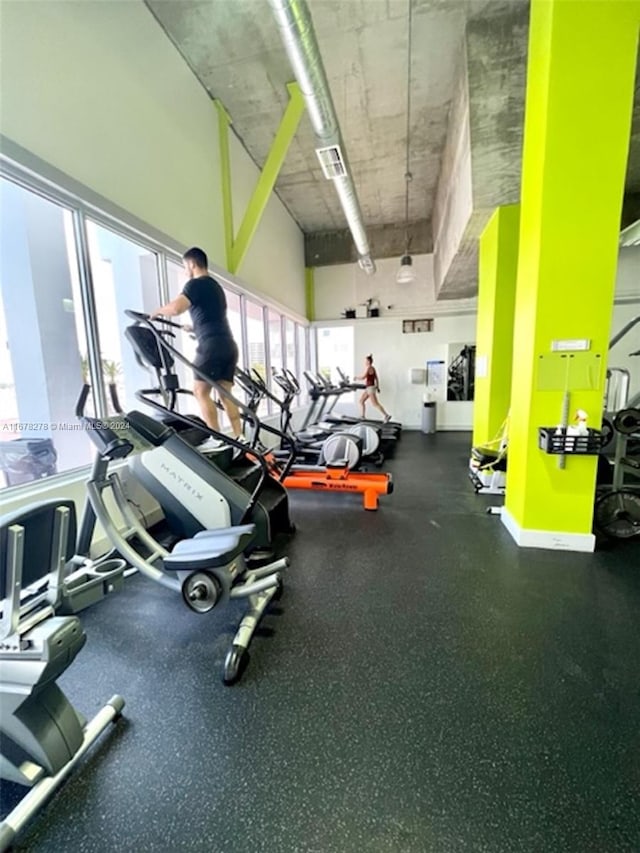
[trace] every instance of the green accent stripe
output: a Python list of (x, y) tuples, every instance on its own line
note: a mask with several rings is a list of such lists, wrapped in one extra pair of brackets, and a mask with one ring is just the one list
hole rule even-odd
[(231, 250), (231, 263), (228, 269), (235, 274), (241, 266), (271, 195), (290, 144), (294, 137), (305, 106), (302, 94), (297, 83), (289, 83), (287, 87), (290, 95), (290, 99), (273, 142), (268, 156), (246, 211), (236, 239)]
[(306, 310), (306, 315), (309, 321), (313, 321), (315, 318), (315, 284), (314, 267), (305, 267), (305, 288)]

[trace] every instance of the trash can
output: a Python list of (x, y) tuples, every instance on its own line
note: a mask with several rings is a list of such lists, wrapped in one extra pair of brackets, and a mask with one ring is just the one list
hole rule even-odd
[(28, 483), (57, 473), (57, 455), (52, 439), (47, 439), (20, 438), (0, 443), (0, 470), (4, 473), (7, 486), (12, 486)]
[(436, 433), (436, 402), (433, 401), (423, 402), (421, 429), (422, 433), (427, 434)]

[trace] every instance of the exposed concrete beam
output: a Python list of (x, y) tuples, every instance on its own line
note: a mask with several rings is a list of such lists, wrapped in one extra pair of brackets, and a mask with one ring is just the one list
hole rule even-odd
[(436, 291), (439, 299), (457, 299), (477, 295), (478, 238), (496, 207), (519, 202), (528, 29), (528, 10), (521, 8), (490, 20), (473, 20), (467, 25), (465, 45), (450, 114), (448, 131), (434, 209), (435, 252), (434, 265)]
[(492, 211), (482, 209), (472, 213), (465, 228), (464, 234), (450, 263), (445, 273), (440, 280), (440, 287), (437, 293), (437, 300), (452, 300), (476, 297), (478, 289), (479, 239), (491, 216)]
[(433, 214), (435, 291), (438, 298), (465, 236), (465, 232), (473, 212), (473, 194), (469, 116), (469, 95), (466, 45), (462, 54), (453, 98), (449, 114), (447, 135), (442, 158)]
[[(474, 296), (477, 292), (478, 239), (496, 207), (519, 202), (520, 193), (529, 14), (528, 9), (521, 8), (490, 20), (473, 20), (467, 24), (465, 47), (451, 113), (434, 212), (435, 249), (434, 268), (438, 300), (448, 300)], [(622, 211), (621, 230), (640, 220), (640, 191), (625, 194)], [(640, 135), (632, 133), (631, 152)], [(630, 154), (629, 174), (633, 174), (634, 159)], [(640, 115), (640, 98), (637, 98), (635, 115)]]
[[(347, 263), (357, 263), (358, 257), (350, 231), (346, 228), (341, 230), (323, 231), (305, 235), (305, 267), (316, 267)], [(366, 226), (372, 256), (376, 259), (399, 257), (405, 253), (405, 229), (403, 225)], [(433, 244), (430, 220), (422, 220), (409, 225), (410, 249), (411, 254), (430, 254), (433, 250)]]
[(499, 206), (518, 202), (520, 197), (529, 25), (529, 9), (518, 8), (514, 11), (490, 20), (473, 20), (467, 26), (466, 35), (468, 70), (469, 106), (474, 209), (486, 209), (492, 212)]

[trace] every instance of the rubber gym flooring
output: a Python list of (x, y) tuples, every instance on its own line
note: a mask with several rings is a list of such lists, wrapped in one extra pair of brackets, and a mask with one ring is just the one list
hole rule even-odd
[[(200, 616), (189, 612), (173, 594), (139, 576), (131, 578), (125, 591), (82, 613), (88, 643), (59, 682), (71, 700), (89, 717), (116, 691), (127, 699), (123, 719), (105, 735), (16, 845), (16, 850), (84, 853), (194, 850), (210, 853), (482, 853), (640, 850), (640, 552), (635, 544), (590, 555), (517, 549), (498, 517), (485, 514), (490, 499), (475, 496), (465, 473), (470, 435), (404, 433), (396, 458), (388, 464), (397, 488), (376, 513), (365, 513), (359, 497), (291, 493), (292, 513), (298, 529), (281, 609), (264, 620), (268, 635), (254, 638), (249, 669), (236, 687), (221, 684), (222, 663), (240, 608)], [(5, 813), (16, 789), (4, 786)]]

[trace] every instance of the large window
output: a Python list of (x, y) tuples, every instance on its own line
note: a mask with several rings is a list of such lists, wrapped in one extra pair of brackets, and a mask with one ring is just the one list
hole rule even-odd
[(295, 322), (286, 316), (284, 319), (285, 341), (285, 366), (294, 373), (297, 373), (296, 345)]
[[(226, 297), (227, 307), (227, 315), (231, 331), (238, 348), (239, 362), (240, 367), (244, 364), (243, 352), (244, 354), (240, 295), (225, 288), (223, 288)], [(225, 411), (221, 408), (219, 413), (221, 428), (226, 429), (230, 428), (230, 423)], [(233, 394), (242, 402), (244, 402), (238, 388), (234, 388)]]
[(227, 304), (227, 315), (232, 334), (238, 347), (240, 364), (243, 362), (243, 340), (241, 310), (241, 303), (239, 295), (223, 287), (225, 293)]
[[(275, 371), (281, 371), (284, 366), (284, 356), (282, 334), (282, 318), (280, 314), (272, 309), (268, 309), (267, 313), (267, 317), (269, 341), (269, 349), (271, 373)], [(279, 394), (279, 386), (274, 382), (272, 374), (269, 378), (271, 392), (278, 396)]]
[[(120, 405), (125, 412), (138, 407), (139, 403), (135, 395), (142, 388), (149, 387), (150, 374), (138, 364), (134, 352), (124, 335), (126, 327), (134, 321), (124, 314), (127, 309), (150, 313), (161, 303), (158, 282), (157, 254), (93, 222), (87, 221), (87, 231), (100, 349), (104, 379), (107, 386), (115, 386)], [(115, 413), (113, 403), (109, 400), (111, 413)]]
[[(166, 269), (169, 300), (172, 300), (181, 293), (186, 282), (187, 277), (181, 264), (168, 259), (166, 265)], [(196, 340), (192, 333), (184, 330), (179, 330), (172, 329), (176, 336), (171, 342), (172, 346), (190, 362), (194, 361), (196, 349)], [(175, 357), (175, 368), (181, 388), (191, 392), (193, 387), (194, 376), (190, 368), (183, 363), (179, 358)], [(178, 395), (178, 409), (184, 414), (199, 414), (199, 408), (195, 399), (191, 393)], [(190, 318), (187, 314), (173, 319), (182, 326), (190, 324)]]
[(9, 425), (13, 424), (19, 420), (18, 416), (17, 397), (11, 358), (11, 350), (4, 308), (4, 299), (0, 298), (0, 431), (4, 433), (0, 438), (4, 439)]
[(0, 486), (17, 486), (86, 465), (93, 457), (92, 447), (75, 416), (75, 405), (83, 384), (83, 368), (87, 350), (78, 280), (78, 265), (73, 237), (73, 223), (71, 211), (3, 178), (0, 187), (1, 220), (0, 263)]
[[(94, 447), (75, 415), (76, 402), (85, 381), (93, 387), (85, 413), (102, 417), (143, 406), (136, 395), (140, 390), (158, 385), (158, 377), (141, 366), (124, 332), (134, 320), (126, 316), (127, 309), (149, 313), (181, 292), (187, 278), (174, 250), (78, 200), (34, 177), (11, 172), (10, 178), (1, 177), (0, 312), (0, 488), (19, 486), (89, 465), (94, 456)], [(241, 294), (220, 275), (227, 303), (228, 321), (240, 353), (240, 365), (257, 371), (277, 394), (269, 369), (287, 367), (298, 376), (308, 365), (314, 343), (306, 327), (257, 298)], [(193, 334), (180, 328), (170, 342), (191, 364), (197, 346)], [(181, 387), (191, 392), (194, 378), (190, 367), (177, 358), (175, 367)], [(200, 412), (193, 396), (189, 393), (179, 396), (179, 411), (185, 414)], [(259, 412), (262, 416), (273, 413), (267, 401), (262, 401)], [(188, 314), (175, 319), (181, 326), (190, 322)], [(161, 280), (166, 283), (166, 292), (161, 292)], [(229, 427), (225, 415), (221, 426)]]
[(310, 365), (309, 361), (308, 332), (307, 328), (299, 324), (296, 325), (297, 347), (297, 368), (295, 372), (301, 389), (301, 392), (297, 399), (297, 403), (301, 405), (308, 402), (308, 384), (304, 376), (304, 371), (309, 369)]
[[(264, 381), (268, 383), (265, 343), (264, 307), (250, 300), (245, 299), (247, 330), (248, 356), (248, 367), (258, 372)], [(266, 414), (269, 410), (267, 401), (263, 399), (260, 404), (258, 411), (259, 415)]]
[(308, 369), (315, 372), (318, 368), (318, 336), (316, 331), (314, 334), (314, 330), (308, 328), (307, 335), (308, 357)]
[(309, 366), (307, 340), (307, 329), (303, 326), (298, 324), (296, 327), (297, 341), (297, 352), (298, 356), (297, 375), (300, 377)]
[(272, 369), (281, 370), (283, 366), (282, 323), (282, 319), (280, 314), (269, 308), (267, 314), (268, 321), (269, 343), (270, 362)]
[(245, 301), (246, 311), (249, 367), (255, 369), (266, 382), (267, 377), (267, 362), (265, 346), (264, 311), (263, 307), (248, 299)]
[(335, 383), (339, 383), (338, 367), (351, 378), (353, 377), (354, 361), (354, 328), (350, 326), (338, 326), (334, 327), (317, 328), (317, 356), (318, 372)]

